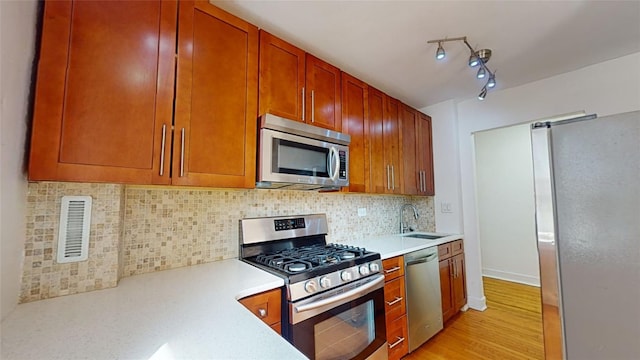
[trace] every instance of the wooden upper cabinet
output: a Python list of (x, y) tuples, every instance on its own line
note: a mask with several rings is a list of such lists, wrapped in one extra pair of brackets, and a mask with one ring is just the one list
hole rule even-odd
[(289, 119), (299, 121), (337, 131), (341, 130), (341, 90), (340, 69), (317, 58), (263, 30), (260, 30), (259, 89), (259, 114), (271, 113)]
[(370, 88), (369, 97), (369, 112), (370, 144), (371, 164), (370, 169), (371, 181), (370, 192), (375, 193), (385, 193), (400, 194), (402, 178), (398, 146), (399, 146), (399, 102), (392, 98), (377, 90)]
[(432, 138), (432, 124), (430, 116), (418, 112), (418, 126), (417, 130), (418, 138), (418, 153), (420, 162), (418, 166), (419, 174), (419, 181), (421, 181), (420, 194), (425, 195), (435, 195), (434, 186), (433, 157)]
[(338, 68), (323, 61), (307, 53), (306, 58), (306, 93), (305, 120), (310, 124), (341, 132), (341, 93), (340, 89), (341, 85), (341, 74)]
[[(107, 1), (51, 1), (45, 3), (41, 45), (35, 98), (29, 169), (29, 180), (52, 180), (125, 183), (152, 183), (160, 168), (162, 129), (170, 131), (172, 114), (175, 42), (177, 7), (176, 2), (146, 1), (111, 2)], [(168, 161), (169, 148), (163, 158)]]
[(349, 185), (348, 190), (352, 192), (366, 192), (369, 172), (369, 155), (366, 142), (369, 135), (367, 116), (367, 85), (363, 82), (345, 73), (342, 73), (342, 113), (343, 131), (351, 136), (351, 142), (349, 146)]
[(420, 185), (418, 169), (418, 165), (420, 161), (418, 154), (418, 138), (417, 134), (418, 124), (418, 112), (407, 105), (400, 104), (400, 135), (402, 164), (403, 194), (412, 195), (416, 195), (420, 194)]
[(255, 184), (255, 165), (257, 109), (258, 47), (258, 28), (204, 1), (181, 1), (179, 14), (178, 53), (174, 144), (173, 153), (172, 184), (187, 185), (254, 188)]
[(304, 121), (305, 81), (305, 70), (306, 52), (272, 35), (264, 30), (260, 30), (259, 87), (259, 115), (270, 113), (290, 119), (300, 121)]

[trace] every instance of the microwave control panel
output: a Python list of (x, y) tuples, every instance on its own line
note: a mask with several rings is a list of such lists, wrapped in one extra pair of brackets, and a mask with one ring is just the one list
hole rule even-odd
[(346, 179), (347, 174), (346, 153), (344, 150), (340, 150), (342, 151), (339, 151), (339, 163), (340, 161), (339, 179)]

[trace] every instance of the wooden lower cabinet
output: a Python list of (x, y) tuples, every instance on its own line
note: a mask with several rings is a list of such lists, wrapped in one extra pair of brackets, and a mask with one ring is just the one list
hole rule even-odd
[(394, 258), (383, 260), (383, 270), (385, 274), (385, 285), (384, 289), (385, 307), (386, 329), (388, 352), (388, 356), (389, 360), (394, 360), (399, 359), (408, 353), (408, 325), (406, 315), (405, 283), (404, 270), (404, 260), (402, 255)]
[(439, 258), (440, 279), (442, 303), (443, 322), (445, 322), (459, 312), (467, 303), (464, 253), (462, 240), (458, 240), (444, 244), (438, 246)]
[(406, 315), (402, 315), (402, 316), (391, 321), (387, 320), (387, 327), (386, 325), (388, 348), (388, 360), (394, 360), (400, 359), (408, 353), (408, 328)]
[(281, 289), (274, 289), (244, 298), (243, 298), (238, 301), (242, 304), (254, 314), (279, 334), (281, 334)]

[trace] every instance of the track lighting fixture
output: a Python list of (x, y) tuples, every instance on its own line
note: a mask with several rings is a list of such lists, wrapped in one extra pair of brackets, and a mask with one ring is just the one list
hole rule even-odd
[(445, 51), (442, 45), (443, 42), (456, 41), (462, 41), (470, 51), (470, 55), (469, 57), (468, 64), (471, 68), (479, 66), (476, 76), (479, 79), (483, 79), (488, 76), (487, 82), (478, 96), (478, 100), (483, 100), (486, 96), (488, 89), (494, 88), (496, 86), (495, 73), (490, 70), (486, 65), (492, 54), (492, 49), (486, 49), (474, 50), (468, 42), (466, 36), (465, 37), (447, 38), (444, 39), (430, 40), (426, 43), (437, 43), (438, 47), (436, 53), (436, 59), (441, 60), (445, 58)]

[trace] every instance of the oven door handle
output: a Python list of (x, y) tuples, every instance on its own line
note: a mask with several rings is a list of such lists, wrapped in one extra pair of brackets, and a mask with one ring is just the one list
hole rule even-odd
[(380, 284), (384, 282), (384, 276), (381, 276), (367, 284), (332, 297), (307, 304), (295, 306), (295, 311), (299, 313), (311, 310), (318, 308), (337, 302), (348, 300), (352, 300), (359, 297), (364, 294), (368, 293), (372, 289), (376, 287)]

